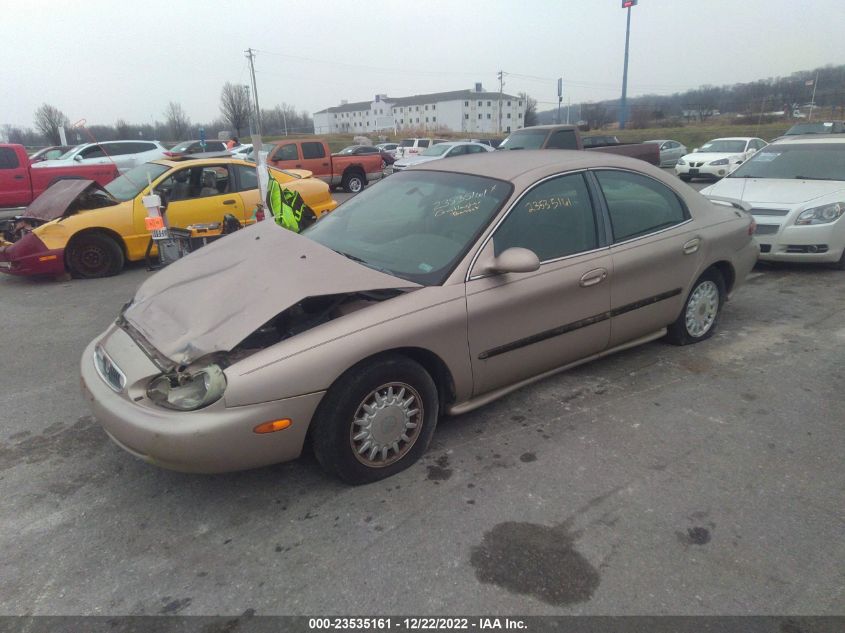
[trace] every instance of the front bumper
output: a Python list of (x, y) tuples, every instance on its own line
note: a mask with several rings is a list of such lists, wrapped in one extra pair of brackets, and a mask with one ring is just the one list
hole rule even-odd
[(683, 165), (675, 164), (674, 168), (677, 176), (687, 175), (694, 179), (695, 177), (719, 179), (727, 175), (734, 169), (735, 165), (731, 164), (714, 166), (714, 165), (705, 164), (699, 167), (691, 167), (690, 162)]
[(64, 248), (58, 249), (50, 249), (35, 235), (31, 233), (25, 235), (17, 242), (0, 246), (0, 272), (9, 274), (25, 276), (36, 275), (60, 275), (66, 272), (64, 256)]
[[(320, 392), (247, 406), (226, 407), (224, 398), (201, 410), (186, 412), (168, 410), (152, 404), (144, 394), (145, 385), (157, 369), (123, 330), (115, 327), (89, 344), (81, 359), (82, 390), (95, 416), (111, 439), (123, 449), (151, 464), (172, 470), (197, 473), (214, 473), (244, 470), (295, 459), (300, 455), (311, 419), (324, 393)], [(112, 361), (126, 374), (126, 387), (119, 393), (113, 390), (98, 373), (93, 360), (95, 345), (102, 342)], [(257, 435), (252, 429), (259, 424), (281, 418), (290, 418), (293, 424), (285, 430)]]
[(845, 224), (841, 220), (827, 225), (803, 226), (774, 224), (772, 217), (756, 216), (757, 228), (755, 239), (760, 247), (760, 260), (805, 263), (833, 263), (839, 261), (845, 249)]

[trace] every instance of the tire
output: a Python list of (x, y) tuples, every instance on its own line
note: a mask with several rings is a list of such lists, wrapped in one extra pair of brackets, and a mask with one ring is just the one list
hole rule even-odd
[(690, 182), (692, 179), (692, 177), (686, 174), (679, 174), (679, 178), (684, 182)]
[(831, 264), (830, 263), (830, 267), (836, 270), (845, 270), (845, 251), (844, 249), (842, 255), (838, 261)]
[(425, 452), (432, 438), (438, 419), (438, 394), (434, 381), (424, 368), (404, 355), (388, 354), (352, 368), (337, 380), (320, 403), (313, 422), (312, 443), (317, 460), (325, 471), (352, 485), (374, 482), (396, 474), (416, 462)]
[(74, 277), (90, 279), (112, 276), (120, 272), (124, 264), (124, 256), (121, 246), (110, 237), (102, 233), (92, 232), (73, 238), (67, 250), (66, 261), (67, 266)]
[(666, 338), (668, 342), (677, 345), (686, 345), (700, 342), (710, 337), (716, 329), (726, 295), (725, 284), (721, 274), (714, 267), (704, 272), (694, 284), (676, 321), (669, 326)]
[(365, 184), (363, 176), (358, 172), (349, 172), (344, 175), (341, 184), (342, 188), (348, 193), (357, 194), (364, 188)]

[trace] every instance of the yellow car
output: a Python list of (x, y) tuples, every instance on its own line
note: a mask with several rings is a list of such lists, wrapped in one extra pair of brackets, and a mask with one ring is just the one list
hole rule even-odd
[[(28, 211), (40, 204), (30, 217), (26, 215), (20, 218), (16, 233), (5, 239), (14, 239), (14, 243), (0, 241), (0, 272), (21, 275), (59, 275), (69, 272), (78, 277), (95, 278), (118, 274), (126, 261), (143, 261), (151, 236), (144, 223), (148, 213), (141, 200), (152, 190), (163, 194), (167, 201), (166, 217), (171, 227), (183, 227), (196, 224), (221, 222), (225, 214), (231, 214), (245, 225), (255, 221), (254, 213), (259, 197), (256, 164), (231, 157), (152, 161), (128, 171), (101, 189), (96, 183), (85, 181), (61, 181), (43, 194), (44, 200), (36, 200)], [(331, 196), (328, 185), (304, 170), (280, 170), (269, 168), (271, 176), (286, 188), (296, 190), (318, 217), (334, 209), (338, 204)]]

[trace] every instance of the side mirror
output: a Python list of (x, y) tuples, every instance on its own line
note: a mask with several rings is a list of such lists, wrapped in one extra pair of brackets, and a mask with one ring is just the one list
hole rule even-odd
[(507, 249), (498, 256), (491, 259), (481, 270), (482, 274), (495, 273), (517, 273), (534, 272), (540, 268), (540, 262), (538, 256), (531, 250), (519, 247), (512, 247)]
[(693, 149), (692, 153), (696, 153), (698, 152), (700, 148), (697, 147)]
[(158, 195), (161, 201), (161, 207), (162, 212), (166, 212), (169, 202), (169, 191), (167, 190), (158, 189), (151, 192)]
[(74, 161), (81, 162), (83, 159), (84, 158), (80, 155), (82, 154), (76, 154), (73, 159)]

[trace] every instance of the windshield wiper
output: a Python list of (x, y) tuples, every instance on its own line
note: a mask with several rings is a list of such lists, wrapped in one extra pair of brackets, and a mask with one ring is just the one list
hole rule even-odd
[(394, 273), (388, 269), (379, 266), (365, 260), (357, 256), (347, 253), (341, 251), (335, 250), (335, 252), (344, 256), (351, 260), (373, 269), (390, 275), (394, 275)]

